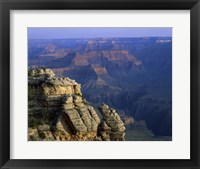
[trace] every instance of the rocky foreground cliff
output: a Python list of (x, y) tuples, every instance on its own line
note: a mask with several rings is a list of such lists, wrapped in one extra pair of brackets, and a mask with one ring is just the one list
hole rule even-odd
[(39, 69), (35, 70), (29, 70), (28, 75), (28, 141), (51, 141), (55, 140), (60, 141), (124, 141), (125, 132), (125, 128), (124, 124), (115, 109), (111, 108), (107, 105), (103, 104), (99, 106), (99, 110), (101, 117), (97, 114), (96, 110), (84, 99), (81, 90), (81, 85), (76, 82), (72, 79), (66, 78), (55, 77), (54, 72), (49, 69)]

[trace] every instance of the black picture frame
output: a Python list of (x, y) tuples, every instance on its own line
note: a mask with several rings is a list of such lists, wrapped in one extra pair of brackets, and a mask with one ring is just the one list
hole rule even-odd
[[(200, 70), (198, 66), (200, 62), (199, 56), (200, 52), (200, 48), (199, 44), (200, 40), (200, 4), (198, 0), (94, 0), (96, 1), (88, 0), (0, 0), (0, 38), (0, 61), (0, 127), (0, 166), (2, 169), (15, 168), (21, 169), (30, 168), (38, 168), (42, 169), (49, 168), (72, 168), (76, 169), (80, 168), (84, 169), (89, 168), (94, 168), (98, 169), (105, 168), (137, 168), (141, 169), (146, 168), (150, 169), (151, 168), (165, 168), (195, 169), (200, 168), (200, 116), (199, 105), (200, 90), (199, 86), (200, 82)], [(191, 21), (190, 25), (191, 31), (191, 52), (190, 56), (191, 76), (190, 82), (191, 86), (190, 93), (191, 93), (190, 100), (191, 109), (190, 113), (191, 117), (191, 147), (191, 159), (187, 160), (136, 160), (106, 160), (102, 159), (94, 160), (87, 159), (83, 160), (79, 160), (75, 159), (71, 160), (24, 160), (10, 159), (10, 105), (10, 80), (10, 10), (62, 10), (65, 9), (93, 9), (97, 10), (101, 9), (106, 10), (110, 9), (111, 10), (119, 9), (128, 10), (140, 10), (138, 9), (147, 10), (165, 10), (169, 9), (184, 10), (190, 10), (190, 17)]]

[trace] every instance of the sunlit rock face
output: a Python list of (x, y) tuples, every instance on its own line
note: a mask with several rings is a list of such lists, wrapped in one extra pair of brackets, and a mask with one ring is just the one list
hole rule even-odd
[(124, 124), (115, 109), (111, 108), (107, 105), (105, 104), (103, 104), (99, 106), (99, 109), (103, 117), (103, 121), (102, 119), (100, 127), (101, 128), (100, 133), (102, 137), (103, 140), (108, 141), (110, 140), (115, 141), (121, 141), (125, 140), (124, 135), (125, 137), (125, 128)]
[[(124, 140), (124, 132), (125, 128), (119, 116), (114, 112), (107, 118), (102, 110), (103, 120), (101, 122), (100, 118), (93, 107), (87, 103), (83, 96), (81, 92), (81, 85), (71, 79), (67, 78), (60, 78), (54, 76), (54, 72), (49, 69), (38, 69), (36, 70), (30, 70), (28, 73), (29, 76), (28, 81), (28, 123), (29, 127), (28, 132), (28, 139), (31, 141), (51, 141), (55, 140), (66, 141), (91, 141), (114, 140)], [(100, 127), (100, 122), (102, 126), (104, 121), (110, 125), (111, 125), (112, 132), (109, 132)], [(117, 117), (118, 121), (112, 122), (112, 116)], [(103, 132), (105, 132), (109, 139), (105, 139)], [(121, 133), (117, 133), (118, 129)]]

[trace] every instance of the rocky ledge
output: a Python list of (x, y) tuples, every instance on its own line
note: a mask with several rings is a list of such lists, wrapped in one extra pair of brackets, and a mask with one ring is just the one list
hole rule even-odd
[(99, 110), (102, 117), (99, 117), (96, 110), (83, 98), (81, 91), (81, 85), (71, 79), (67, 78), (59, 78), (55, 76), (52, 70), (48, 69), (39, 69), (35, 70), (29, 70), (28, 75), (28, 133), (28, 137), (29, 141), (51, 141), (55, 140), (64, 141), (82, 141), (121, 141), (125, 140), (125, 128), (124, 124), (115, 109), (111, 108), (107, 105), (103, 104), (99, 106)]

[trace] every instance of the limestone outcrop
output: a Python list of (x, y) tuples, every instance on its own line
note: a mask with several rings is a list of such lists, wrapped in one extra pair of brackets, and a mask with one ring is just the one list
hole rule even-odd
[(123, 122), (118, 114), (115, 109), (111, 108), (107, 105), (105, 104), (101, 104), (103, 105), (99, 106), (99, 109), (103, 117), (103, 118), (100, 125), (100, 133), (103, 140), (108, 141), (123, 141), (125, 140), (124, 135), (125, 137), (125, 129), (126, 129)]
[(124, 125), (116, 111), (104, 104), (98, 108), (102, 114), (102, 121), (97, 113), (95, 109), (84, 100), (81, 91), (81, 85), (76, 82), (73, 79), (56, 77), (51, 69), (38, 69), (36, 70), (29, 70), (28, 75), (28, 137), (29, 141), (51, 141), (55, 140), (66, 141), (82, 140), (89, 141), (99, 141), (106, 140), (104, 141), (112, 140), (110, 141), (124, 140), (125, 130)]

